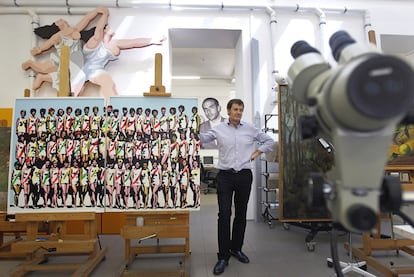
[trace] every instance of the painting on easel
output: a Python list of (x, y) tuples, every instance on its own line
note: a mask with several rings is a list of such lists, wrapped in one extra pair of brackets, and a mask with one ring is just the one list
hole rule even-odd
[(105, 140), (99, 140), (105, 135), (101, 130), (100, 125), (105, 113), (105, 98), (28, 98), (16, 100), (14, 111), (14, 124), (12, 128), (11, 140), (8, 203), (8, 213), (41, 211), (50, 212), (67, 211), (67, 209), (74, 211), (93, 211), (102, 212), (104, 207), (103, 196), (105, 192), (104, 187), (104, 164)]
[(200, 142), (198, 138), (200, 123), (197, 106), (197, 99), (185, 98), (135, 97), (111, 97), (107, 110), (108, 115), (107, 132), (108, 139), (107, 148), (107, 191), (108, 203), (107, 211), (126, 210), (189, 209), (200, 208), (200, 158), (199, 154)]

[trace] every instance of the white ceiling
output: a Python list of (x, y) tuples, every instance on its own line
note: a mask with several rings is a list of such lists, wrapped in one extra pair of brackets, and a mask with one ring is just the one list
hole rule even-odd
[(172, 49), (172, 76), (199, 76), (204, 79), (233, 79), (234, 75), (235, 57), (235, 49), (241, 33), (240, 30), (197, 29), (170, 29), (169, 36)]

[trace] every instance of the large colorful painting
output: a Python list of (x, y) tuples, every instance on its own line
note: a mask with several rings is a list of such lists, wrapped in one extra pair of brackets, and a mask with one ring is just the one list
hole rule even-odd
[(108, 121), (106, 125), (108, 129), (107, 162), (107, 189), (112, 191), (113, 199), (109, 199), (109, 207), (126, 209), (189, 208), (198, 208), (200, 204), (200, 159), (199, 155), (200, 143), (198, 136), (200, 125), (200, 119), (197, 106), (197, 99), (178, 98), (160, 98), (112, 97), (108, 106)]
[(42, 211), (93, 211), (102, 212), (106, 210), (112, 211), (198, 208), (200, 191), (199, 142), (198, 136), (200, 124), (196, 99), (112, 97), (107, 105), (104, 98), (46, 98), (17, 99), (14, 111), (14, 123), (11, 139), (8, 209), (8, 213)]
[(411, 125), (400, 125), (395, 128), (393, 139), (388, 153), (388, 165), (414, 165), (414, 125), (410, 124)]

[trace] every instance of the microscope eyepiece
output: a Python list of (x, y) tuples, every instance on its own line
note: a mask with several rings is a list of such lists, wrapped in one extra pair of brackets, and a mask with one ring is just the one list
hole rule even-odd
[(332, 54), (335, 60), (339, 62), (340, 55), (342, 50), (347, 46), (356, 42), (347, 32), (343, 31), (338, 31), (333, 34), (329, 40), (329, 44), (331, 48)]
[(306, 41), (300, 40), (293, 44), (291, 48), (291, 53), (292, 57), (296, 59), (298, 57), (304, 54), (309, 53), (320, 53), (317, 49), (309, 45)]
[(347, 94), (354, 109), (365, 116), (378, 120), (385, 120), (399, 115), (402, 110), (407, 110), (414, 99), (413, 93), (414, 89), (413, 70), (409, 65), (401, 60), (391, 56), (382, 56), (378, 55), (364, 61), (355, 68), (348, 78), (347, 89)]

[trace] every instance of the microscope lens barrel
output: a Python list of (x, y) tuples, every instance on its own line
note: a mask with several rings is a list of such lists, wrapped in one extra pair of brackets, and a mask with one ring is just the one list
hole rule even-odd
[(342, 50), (347, 46), (356, 42), (347, 32), (343, 31), (338, 31), (333, 34), (329, 40), (329, 44), (331, 48), (332, 54), (335, 60), (339, 62), (340, 55)]
[(309, 53), (320, 53), (317, 49), (309, 45), (306, 41), (301, 40), (294, 43), (291, 48), (291, 53), (292, 57), (296, 59), (298, 57), (304, 54)]

